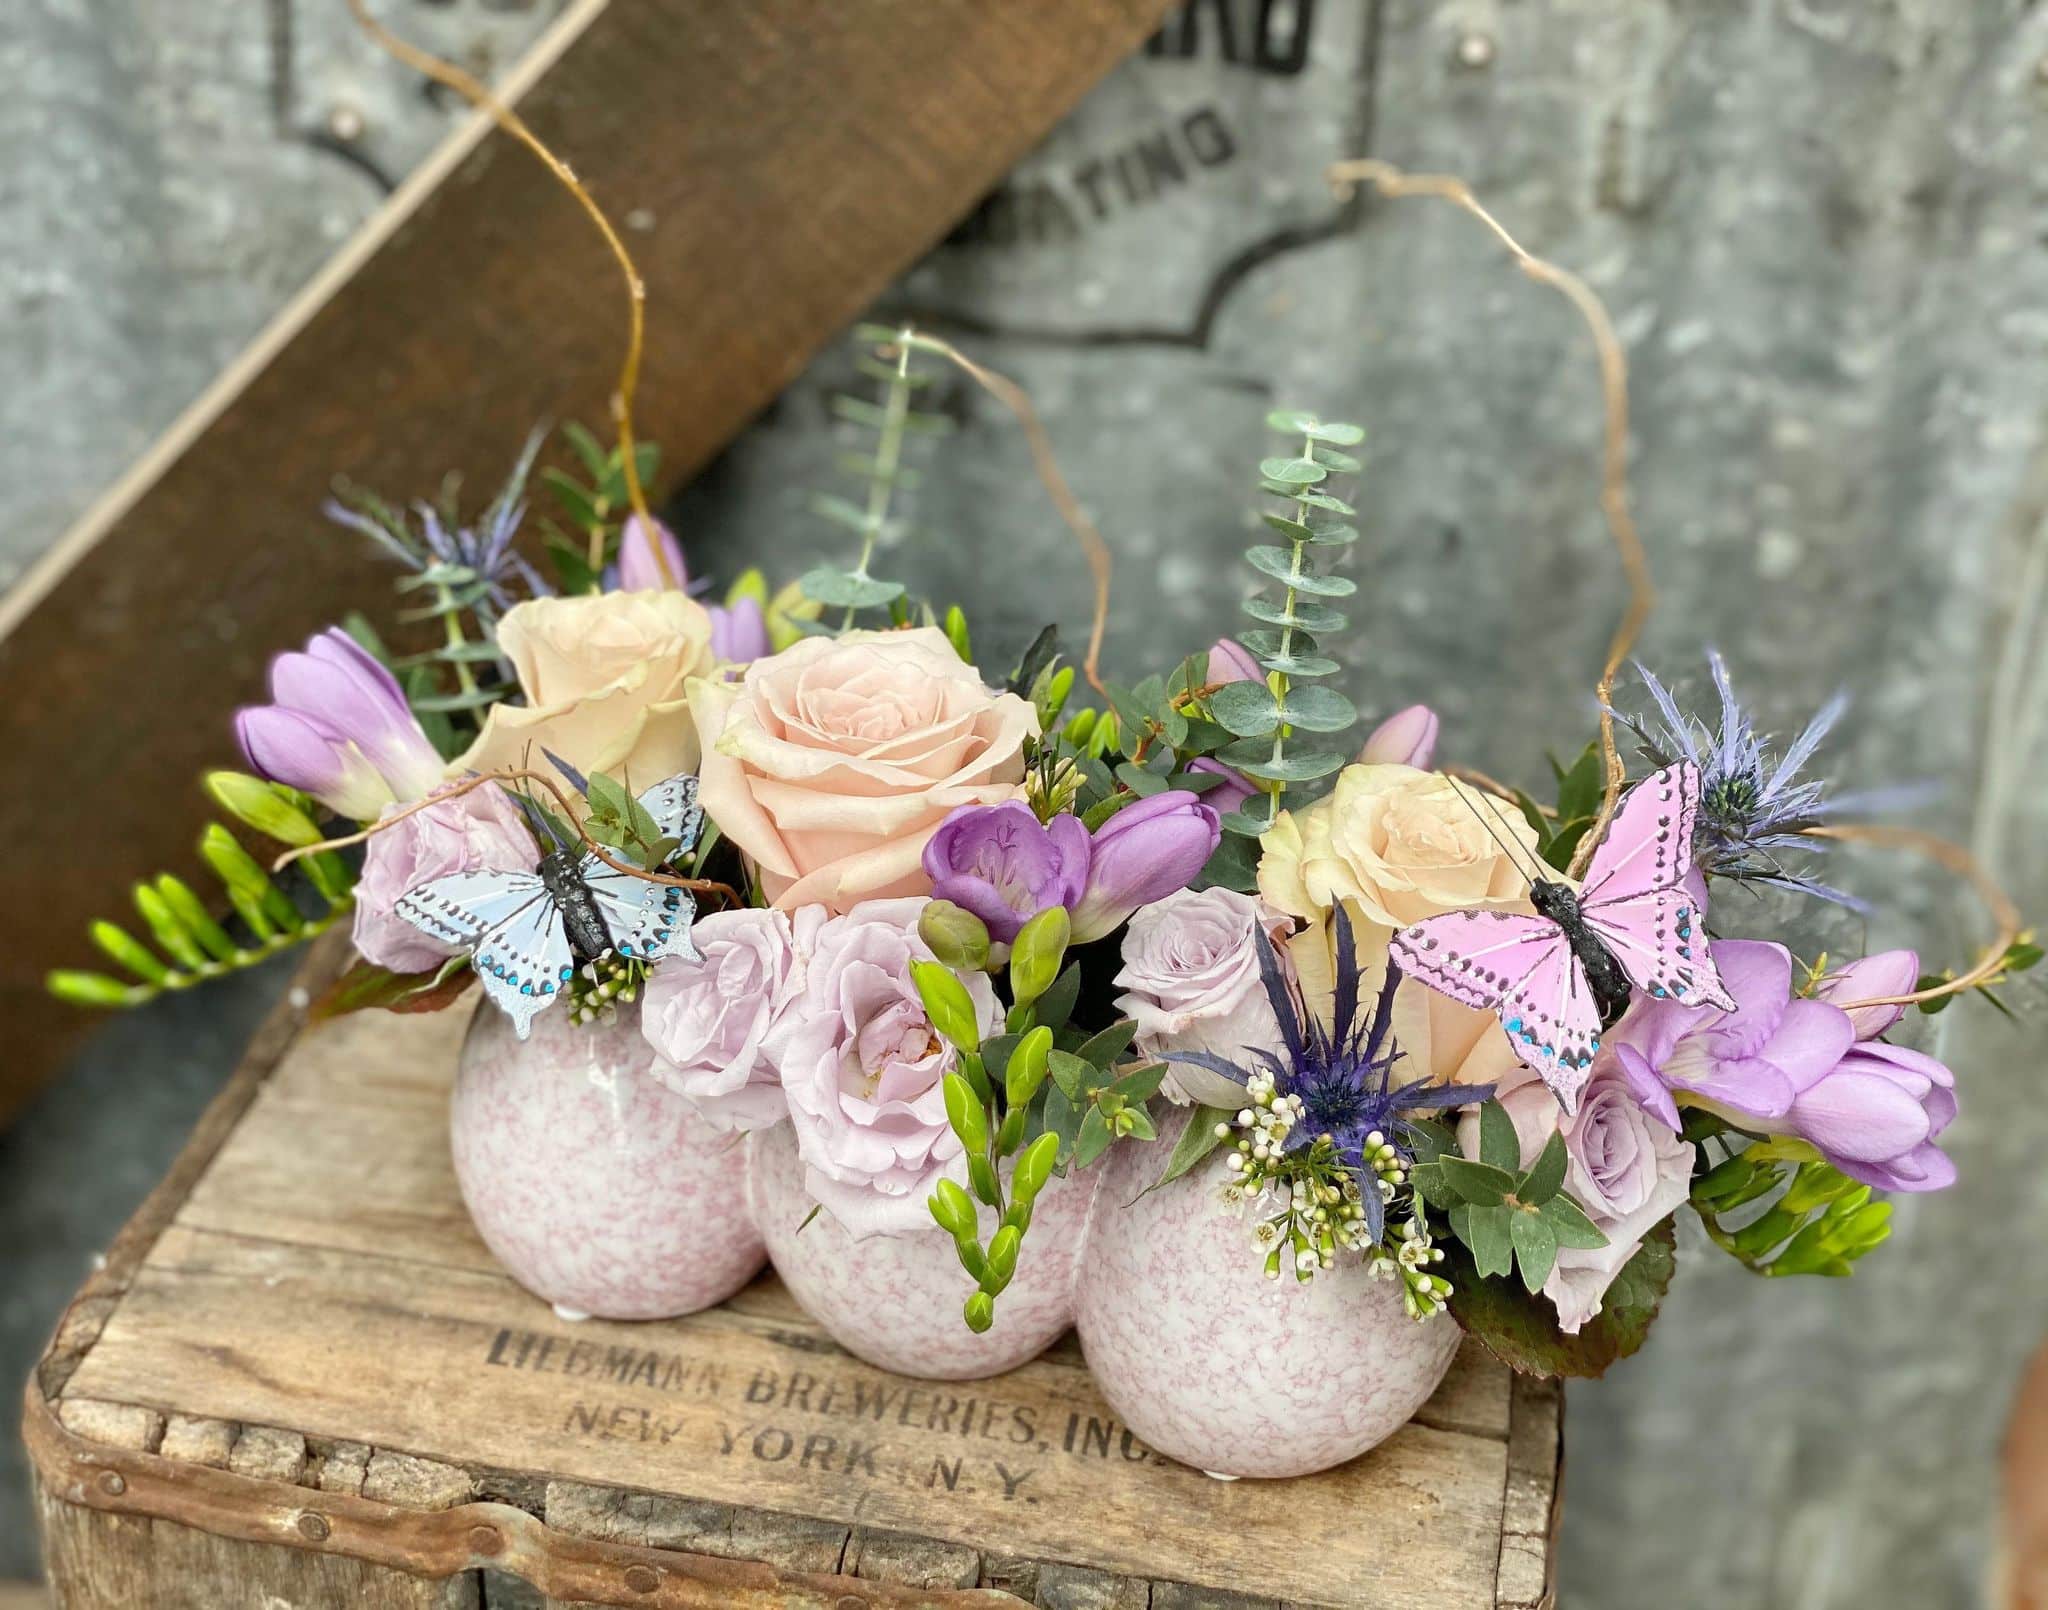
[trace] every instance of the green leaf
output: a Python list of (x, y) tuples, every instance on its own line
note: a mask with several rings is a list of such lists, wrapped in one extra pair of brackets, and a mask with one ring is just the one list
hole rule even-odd
[(1073, 1155), (1076, 1168), (1087, 1168), (1106, 1150), (1113, 1138), (1101, 1108), (1091, 1105), (1082, 1120)]
[(1540, 1208), (1558, 1195), (1565, 1177), (1568, 1159), (1566, 1145), (1562, 1132), (1553, 1132), (1539, 1157), (1516, 1185), (1514, 1193), (1519, 1201), (1532, 1208)]
[(1033, 1011), (1037, 1021), (1057, 1030), (1065, 1026), (1077, 1003), (1081, 980), (1079, 962), (1067, 965), (1053, 985), (1033, 1002)]
[(1323, 656), (1302, 654), (1273, 655), (1262, 656), (1258, 662), (1263, 669), (1297, 679), (1314, 679), (1336, 674), (1340, 668), (1338, 662)]
[(1048, 1071), (1055, 1085), (1072, 1102), (1079, 1106), (1085, 1099), (1085, 1093), (1094, 1080), (1096, 1071), (1091, 1064), (1069, 1052), (1054, 1049), (1048, 1056)]
[(1542, 1205), (1541, 1213), (1549, 1225), (1560, 1246), (1584, 1250), (1592, 1250), (1608, 1245), (1608, 1237), (1592, 1223), (1577, 1203), (1567, 1195), (1560, 1193)]
[(1449, 1308), (1459, 1324), (1512, 1369), (1537, 1376), (1599, 1377), (1617, 1360), (1639, 1350), (1669, 1284), (1675, 1264), (1673, 1220), (1668, 1217), (1652, 1230), (1604, 1295), (1602, 1311), (1571, 1337), (1557, 1327), (1555, 1310), (1547, 1299), (1526, 1293), (1517, 1282), (1480, 1279), (1467, 1250), (1454, 1242), (1445, 1246), (1446, 1258), (1440, 1270), (1454, 1284)]
[(1134, 794), (1142, 798), (1165, 792), (1168, 786), (1167, 782), (1149, 771), (1126, 762), (1119, 765), (1115, 770), (1115, 776)]
[(1136, 1033), (1136, 1024), (1130, 1020), (1119, 1020), (1095, 1034), (1079, 1047), (1078, 1055), (1094, 1068), (1107, 1071), (1128, 1049)]
[(902, 596), (906, 589), (900, 584), (821, 567), (804, 574), (799, 585), (804, 595), (822, 604), (835, 607), (868, 608), (886, 604)]
[[(1338, 752), (1315, 752), (1293, 747), (1279, 760), (1272, 759), (1269, 745), (1257, 756), (1247, 752), (1244, 746), (1235, 745), (1219, 753), (1221, 758), (1249, 776), (1260, 780), (1285, 783), (1311, 781), (1341, 769), (1347, 764), (1347, 756)], [(1247, 740), (1246, 744), (1255, 749), (1261, 740)]]
[(1219, 1125), (1229, 1126), (1234, 1115), (1227, 1111), (1198, 1104), (1192, 1110), (1186, 1127), (1182, 1132), (1160, 1175), (1148, 1189), (1156, 1189), (1184, 1176), (1225, 1142), (1225, 1137), (1216, 1133)]
[(1538, 1213), (1527, 1211), (1511, 1211), (1509, 1227), (1516, 1259), (1526, 1290), (1533, 1294), (1540, 1291), (1554, 1264), (1558, 1248), (1558, 1239), (1548, 1220)]
[(1292, 550), (1259, 544), (1246, 550), (1246, 559), (1256, 569), (1300, 593), (1323, 597), (1347, 597), (1357, 592), (1357, 584), (1347, 577), (1318, 574), (1311, 570), (1296, 568)]
[(1342, 631), (1348, 624), (1348, 617), (1339, 611), (1301, 598), (1294, 599), (1291, 610), (1285, 600), (1271, 601), (1255, 596), (1245, 601), (1241, 607), (1252, 618), (1277, 627), (1293, 626), (1318, 634)]
[(1488, 1100), (1479, 1108), (1479, 1120), (1481, 1161), (1494, 1169), (1504, 1171), (1512, 1176), (1520, 1172), (1520, 1143), (1512, 1121), (1502, 1104), (1496, 1100)]
[(1072, 1158), (1077, 1141), (1083, 1110), (1055, 1083), (1045, 1090), (1042, 1106), (1042, 1119), (1045, 1132), (1054, 1136), (1058, 1142), (1057, 1161), (1063, 1165)]
[(1280, 720), (1275, 694), (1262, 682), (1246, 680), (1227, 684), (1211, 695), (1209, 702), (1214, 719), (1234, 736), (1241, 738), (1258, 738), (1273, 732)]
[(1510, 1219), (1519, 1216), (1503, 1205), (1486, 1206), (1473, 1204), (1465, 1215), (1465, 1244), (1469, 1247), (1477, 1270), (1483, 1276), (1506, 1275), (1512, 1271), (1514, 1252)]
[(1291, 728), (1320, 733), (1341, 731), (1353, 725), (1358, 719), (1358, 712), (1350, 700), (1334, 688), (1310, 686), (1290, 689), (1284, 709), (1284, 719)]
[(1594, 818), (1599, 810), (1604, 790), (1605, 775), (1598, 741), (1589, 744), (1559, 780), (1558, 817), (1561, 822)]
[(1326, 467), (1309, 459), (1298, 457), (1275, 457), (1262, 460), (1259, 467), (1262, 479), (1290, 488), (1311, 486), (1326, 479), (1330, 472)]
[(1506, 1170), (1459, 1156), (1447, 1154), (1437, 1163), (1446, 1184), (1467, 1202), (1482, 1206), (1501, 1204), (1515, 1183), (1515, 1176)]
[(1136, 1105), (1147, 1101), (1158, 1092), (1165, 1074), (1165, 1066), (1160, 1063), (1152, 1063), (1122, 1075), (1113, 1081), (1108, 1088), (1128, 1104)]

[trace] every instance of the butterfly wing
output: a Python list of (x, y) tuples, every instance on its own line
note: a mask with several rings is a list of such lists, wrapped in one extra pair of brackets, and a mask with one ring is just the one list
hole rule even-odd
[(558, 908), (538, 874), (471, 871), (434, 880), (401, 896), (394, 909), (436, 939), (472, 949), (474, 968), (489, 998), (512, 1018), (519, 1039), (528, 1037), (532, 1018), (563, 991), (573, 971), (573, 958)]
[(657, 785), (640, 796), (638, 802), (654, 820), (660, 837), (678, 839), (679, 851), (689, 849), (695, 844), (701, 830), (703, 814), (698, 802), (698, 779), (693, 775), (681, 774)]
[(1600, 1014), (1583, 971), (1562, 928), (1548, 918), (1530, 914), (1490, 911), (1462, 911), (1435, 916), (1395, 934), (1391, 950), (1403, 973), (1464, 1004), (1496, 1011), (1518, 1057), (1544, 1080), (1568, 1113), (1574, 1110), (1599, 1042)]
[(1655, 997), (1734, 1009), (1713, 962), (1702, 926), (1699, 903), (1688, 886), (1692, 870), (1691, 845), (1699, 805), (1700, 773), (1692, 763), (1682, 762), (1647, 776), (1624, 795), (1608, 831), (1592, 857), (1579, 899), (1581, 916), (1635, 984)]
[(593, 855), (586, 855), (580, 866), (581, 874), (596, 903), (619, 954), (649, 963), (671, 954), (693, 960), (699, 955), (688, 936), (696, 905), (689, 892), (677, 886), (659, 883), (612, 868)]

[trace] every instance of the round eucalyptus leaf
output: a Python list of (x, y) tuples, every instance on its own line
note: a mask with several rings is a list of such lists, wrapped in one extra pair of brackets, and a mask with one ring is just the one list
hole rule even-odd
[(1210, 696), (1211, 713), (1217, 722), (1237, 738), (1254, 738), (1273, 732), (1279, 719), (1275, 697), (1265, 683), (1248, 680), (1226, 684)]
[(900, 597), (904, 591), (903, 585), (821, 567), (805, 574), (800, 585), (805, 596), (828, 606), (862, 608), (879, 606)]
[(1346, 524), (1338, 524), (1311, 529), (1308, 541), (1319, 546), (1344, 546), (1356, 541), (1360, 535), (1357, 527)]
[[(1242, 646), (1255, 657), (1278, 656), (1282, 653), (1283, 633), (1261, 628), (1240, 632), (1238, 639)], [(1317, 644), (1313, 635), (1302, 629), (1295, 629), (1288, 644), (1290, 652), (1304, 653), (1315, 648)]]
[(1347, 518), (1356, 515), (1355, 507), (1331, 493), (1319, 492), (1296, 492), (1296, 500), (1302, 504)]
[(1292, 728), (1316, 732), (1334, 732), (1344, 730), (1357, 722), (1357, 710), (1350, 700), (1335, 688), (1314, 685), (1290, 690), (1283, 717)]
[(1261, 760), (1234, 760), (1230, 762), (1249, 777), (1261, 780), (1288, 783), (1311, 781), (1337, 771), (1347, 764), (1346, 756), (1336, 752), (1324, 753), (1290, 750), (1275, 762), (1269, 754)]
[(1357, 473), (1362, 467), (1361, 461), (1353, 456), (1319, 444), (1314, 450), (1314, 461), (1335, 473)]
[(1319, 428), (1315, 415), (1306, 412), (1291, 410), (1275, 410), (1266, 415), (1266, 423), (1273, 431), (1294, 435), (1311, 435)]
[(1297, 597), (1291, 614), (1283, 601), (1270, 601), (1259, 596), (1244, 601), (1243, 610), (1253, 618), (1275, 626), (1294, 626), (1318, 634), (1344, 630), (1348, 620), (1341, 612)]
[(1303, 432), (1319, 443), (1327, 443), (1337, 446), (1348, 446), (1358, 444), (1364, 440), (1366, 433), (1363, 427), (1353, 424), (1337, 422), (1311, 422)]
[(1309, 542), (1315, 540), (1315, 532), (1310, 526), (1274, 513), (1263, 513), (1262, 518), (1268, 526), (1296, 542)]
[(1263, 459), (1259, 467), (1261, 476), (1268, 481), (1295, 488), (1313, 485), (1327, 478), (1329, 472), (1328, 468), (1307, 458), (1275, 458)]
[[(1295, 678), (1315, 679), (1336, 674), (1340, 668), (1338, 662), (1322, 656), (1302, 654), (1276, 655), (1261, 658), (1258, 662), (1263, 669)], [(1304, 640), (1307, 634), (1302, 634), (1298, 641)]]

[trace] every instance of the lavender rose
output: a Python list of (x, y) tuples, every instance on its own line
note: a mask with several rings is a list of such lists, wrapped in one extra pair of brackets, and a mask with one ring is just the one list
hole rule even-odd
[(1083, 893), (1091, 858), (1090, 836), (1077, 818), (1063, 814), (1042, 825), (1030, 805), (1014, 800), (991, 806), (965, 806), (952, 810), (926, 845), (921, 859), (935, 898), (949, 901), (979, 916), (995, 943), (1008, 944), (1026, 921), (1052, 906), (1072, 906)]
[[(459, 796), (440, 799), (370, 837), (357, 887), (353, 934), (355, 947), (366, 960), (402, 974), (430, 971), (459, 952), (398, 915), (394, 908), (399, 897), (436, 878), (467, 871), (523, 872), (532, 870), (540, 859), (536, 844), (512, 798), (498, 786), (486, 785)], [(383, 813), (389, 815), (400, 808), (393, 804)]]
[[(1256, 936), (1262, 930), (1276, 943), (1288, 932), (1292, 922), (1252, 896), (1217, 887), (1202, 891), (1180, 890), (1138, 910), (1131, 919), (1122, 944), (1123, 967), (1113, 980), (1122, 991), (1114, 1004), (1137, 1024), (1137, 1049), (1150, 1058), (1166, 1051), (1200, 1051), (1241, 1063), (1250, 1049), (1274, 1049), (1280, 1042), (1280, 1029), (1261, 982)], [(1226, 1077), (1190, 1064), (1171, 1063), (1161, 1088), (1172, 1100), (1235, 1108), (1242, 1104), (1243, 1088)]]
[[(1560, 1248), (1543, 1290), (1557, 1311), (1561, 1330), (1573, 1335), (1600, 1312), (1604, 1293), (1650, 1231), (1688, 1198), (1695, 1147), (1681, 1140), (1642, 1107), (1612, 1059), (1604, 1055), (1595, 1062), (1576, 1115), (1567, 1119), (1538, 1077), (1519, 1065), (1496, 1086), (1496, 1097), (1514, 1123), (1524, 1168), (1531, 1166), (1556, 1130), (1564, 1133), (1568, 1160), (1565, 1188), (1609, 1242), (1596, 1249)], [(1466, 1156), (1479, 1157), (1477, 1113), (1461, 1118), (1458, 1139)]]
[[(933, 959), (916, 930), (924, 898), (866, 902), (820, 924), (809, 947), (802, 986), (766, 1038), (765, 1054), (778, 1070), (811, 1195), (856, 1237), (912, 1231), (930, 1225), (926, 1200), (940, 1174), (962, 1174), (960, 1143), (947, 1122), (941, 1081), (958, 1058), (932, 1029), (910, 974), (911, 961)], [(995, 1033), (1003, 1014), (987, 978), (977, 974), (966, 981), (983, 1035)]]
[[(698, 958), (669, 957), (652, 971), (643, 996), (642, 1034), (658, 1055), (651, 1071), (659, 1082), (688, 1098), (715, 1127), (736, 1132), (768, 1127), (787, 1117), (787, 1102), (777, 1073), (764, 1048), (769, 1034), (802, 986), (803, 970), (790, 918), (772, 910), (748, 909), (716, 913), (699, 919), (690, 931)], [(814, 930), (824, 919), (818, 908), (807, 908), (796, 920)]]

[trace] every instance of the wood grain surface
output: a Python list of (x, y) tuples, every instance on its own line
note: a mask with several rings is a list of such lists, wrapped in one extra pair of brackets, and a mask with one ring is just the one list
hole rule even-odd
[[(61, 1385), (56, 1415), (74, 1435), (310, 1485), (326, 1482), (335, 1448), (364, 1451), (345, 1466), (366, 1496), (401, 1491), (409, 1502), (456, 1503), (521, 1485), (637, 1491), (726, 1514), (795, 1516), (827, 1529), (833, 1569), (847, 1569), (848, 1536), (913, 1539), (919, 1550), (987, 1551), (1118, 1580), (1162, 1582), (1295, 1604), (1475, 1607), (1538, 1602), (1545, 1585), (1557, 1442), (1555, 1394), (1517, 1394), (1506, 1371), (1469, 1346), (1417, 1420), (1364, 1459), (1305, 1481), (1222, 1484), (1157, 1456), (1123, 1428), (1095, 1391), (1071, 1337), (1028, 1367), (988, 1382), (922, 1384), (872, 1369), (841, 1352), (767, 1275), (722, 1308), (667, 1324), (564, 1323), (493, 1263), (462, 1211), (445, 1145), (448, 1086), (466, 1011), (424, 1017), (361, 1014), (300, 1034), (134, 1268)], [(885, 1570), (886, 1542), (867, 1563)]]

